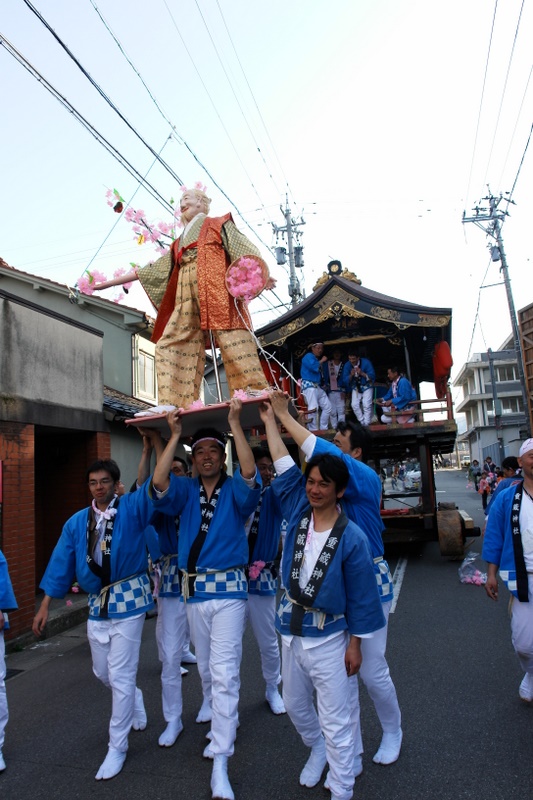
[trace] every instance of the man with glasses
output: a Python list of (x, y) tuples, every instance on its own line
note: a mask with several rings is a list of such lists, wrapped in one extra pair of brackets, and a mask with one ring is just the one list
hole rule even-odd
[(73, 515), (65, 524), (40, 585), (45, 594), (33, 623), (33, 633), (39, 637), (46, 627), (52, 598), (63, 598), (75, 579), (88, 595), (89, 616), (87, 629), (93, 664), (93, 673), (112, 691), (112, 713), (109, 729), (109, 747), (107, 755), (96, 775), (96, 780), (108, 780), (120, 772), (126, 759), (130, 729), (143, 730), (147, 723), (142, 693), (136, 686), (136, 679), (142, 630), (146, 612), (154, 608), (147, 567), (145, 530), (155, 510), (145, 488), (119, 497), (117, 491), (121, 471), (114, 460), (98, 460), (88, 468), (87, 479), (92, 501), (91, 505)]

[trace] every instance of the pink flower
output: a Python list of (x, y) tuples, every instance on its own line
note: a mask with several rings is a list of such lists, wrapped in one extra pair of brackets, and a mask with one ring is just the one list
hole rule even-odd
[(72, 606), (72, 601), (70, 600), (66, 600), (66, 606)]
[(265, 566), (265, 562), (260, 560), (253, 562), (249, 567), (249, 575), (250, 579), (255, 580), (258, 578), (262, 570)]
[(249, 302), (261, 293), (266, 284), (266, 279), (263, 265), (254, 258), (243, 256), (230, 266), (226, 274), (226, 283), (229, 293), (234, 297)]
[(91, 280), (91, 282), (100, 283), (104, 282), (107, 280), (106, 275), (98, 270), (93, 270), (89, 272), (89, 273)]
[(81, 293), (88, 295), (92, 295), (94, 291), (94, 281), (92, 284), (89, 275), (85, 274), (78, 279), (77, 284), (78, 288)]
[(250, 398), (249, 397), (245, 390), (239, 389), (235, 390), (234, 389), (233, 397), (242, 400), (247, 400)]
[(191, 410), (196, 410), (203, 409), (205, 406), (204, 402), (200, 399), (198, 399), (189, 404), (188, 409)]

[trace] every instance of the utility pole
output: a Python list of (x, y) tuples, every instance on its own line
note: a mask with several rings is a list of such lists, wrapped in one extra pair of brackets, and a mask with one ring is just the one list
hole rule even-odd
[[(280, 210), (285, 220), (285, 226), (278, 226), (271, 222), (276, 238), (276, 244), (275, 251), (277, 263), (280, 265), (286, 264), (288, 254), (289, 266), (289, 293), (293, 307), (304, 299), (299, 280), (296, 272), (296, 268), (303, 268), (304, 264), (303, 257), (303, 248), (299, 243), (300, 237), (303, 233), (298, 229), (306, 223), (301, 216), (299, 223), (292, 218), (288, 202), (288, 197), (286, 194), (286, 202), (285, 209), (280, 205)], [(287, 248), (277, 245), (280, 234), (283, 240), (287, 238)]]
[(463, 223), (470, 222), (474, 223), (485, 232), (487, 236), (491, 236), (496, 243), (490, 247), (492, 260), (501, 262), (500, 271), (502, 275), (506, 291), (512, 330), (515, 351), (517, 356), (518, 371), (521, 388), (523, 408), (525, 419), (525, 428), (527, 437), (531, 436), (529, 420), (527, 388), (525, 377), (523, 353), (510, 281), (508, 268), (501, 230), (503, 221), (509, 213), (498, 208), (501, 201), (515, 203), (509, 198), (505, 198), (501, 195), (497, 197), (493, 196), (489, 189), (489, 195), (482, 199), (488, 202), (488, 208), (475, 206), (475, 216), (467, 217), (463, 212)]

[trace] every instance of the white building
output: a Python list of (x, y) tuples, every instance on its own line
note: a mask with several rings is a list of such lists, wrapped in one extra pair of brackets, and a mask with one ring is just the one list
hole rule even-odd
[(507, 455), (518, 455), (520, 443), (525, 437), (525, 426), (526, 420), (523, 404), (522, 390), (519, 378), (516, 353), (512, 346), (512, 338), (508, 338), (499, 351), (473, 354), (471, 360), (463, 365), (453, 384), (463, 390), (463, 400), (457, 404), (456, 411), (465, 415), (466, 423), (466, 431), (459, 436), (459, 440), (469, 444), (471, 460), (477, 459), (481, 464), (489, 454), (498, 466)]

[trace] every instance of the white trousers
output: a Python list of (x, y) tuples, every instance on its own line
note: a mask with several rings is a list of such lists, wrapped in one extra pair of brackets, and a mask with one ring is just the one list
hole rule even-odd
[[(395, 421), (400, 424), (402, 424), (414, 422), (414, 416), (412, 416), (413, 407), (406, 407), (406, 414), (401, 416), (394, 417)], [(393, 420), (393, 417), (385, 413), (383, 413), (381, 417), (381, 422), (385, 424), (391, 424)]]
[(145, 612), (125, 619), (88, 620), (87, 631), (92, 657), (94, 675), (112, 690), (112, 713), (109, 729), (109, 747), (122, 752), (128, 750), (128, 737), (133, 721), (137, 670)]
[(307, 404), (309, 421), (307, 426), (309, 431), (317, 430), (319, 423), (319, 410), (321, 410), (320, 429), (323, 430), (329, 428), (329, 421), (331, 413), (331, 404), (325, 391), (319, 387), (313, 387), (302, 390)]
[(275, 627), (276, 596), (249, 594), (247, 603), (246, 616), (249, 620), (260, 651), (263, 678), (267, 685), (278, 685), (281, 680), (281, 663), (278, 639)]
[(188, 630), (187, 617), (185, 605), (178, 597), (159, 597), (156, 627), (156, 636), (159, 658), (162, 663), (161, 681), (162, 685), (162, 705), (164, 718), (167, 723), (176, 721), (181, 719), (182, 711), (182, 693), (181, 660)]
[[(317, 744), (322, 733), (325, 739), (330, 776), (329, 781), (332, 796), (341, 800), (349, 800), (353, 797), (355, 748), (352, 730), (352, 703), (345, 702), (351, 691), (344, 661), (348, 638), (347, 634), (342, 634), (309, 649), (303, 649), (301, 637), (294, 636), (288, 645), (282, 638), (282, 661), (283, 699), (288, 714), (306, 746), (311, 747)], [(313, 702), (313, 690), (316, 691), (317, 710)]]
[(351, 402), (352, 408), (357, 419), (362, 424), (367, 425), (371, 424), (372, 414), (373, 396), (374, 394), (372, 386), (359, 391), (353, 388), (352, 393)]
[(336, 391), (331, 391), (328, 396), (330, 402), (331, 408), (330, 424), (332, 428), (336, 428), (338, 422), (345, 421), (345, 397), (344, 393)]
[[(516, 597), (512, 596), (511, 617), (511, 623), (512, 643), (524, 672), (533, 675), (533, 602), (522, 603)], [(529, 597), (533, 598), (533, 574), (528, 575), (528, 583)]]
[(242, 641), (246, 610), (246, 600), (234, 599), (215, 599), (186, 604), (188, 619), (201, 679), (204, 699), (210, 699), (212, 711), (211, 730), (212, 738), (210, 747), (214, 755), (233, 756), (238, 720), (238, 707), (240, 684), (240, 666), (242, 654)]
[(384, 733), (395, 733), (401, 728), (401, 715), (396, 692), (385, 656), (387, 642), (388, 620), (392, 601), (382, 604), (382, 608), (386, 621), (386, 625), (374, 633), (373, 637), (361, 639), (362, 664), (359, 674), (363, 681), (373, 702)]
[(7, 696), (5, 683), (6, 671), (4, 633), (2, 629), (0, 632), (0, 754), (3, 747), (5, 736), (5, 728), (7, 724), (9, 715), (8, 712)]

